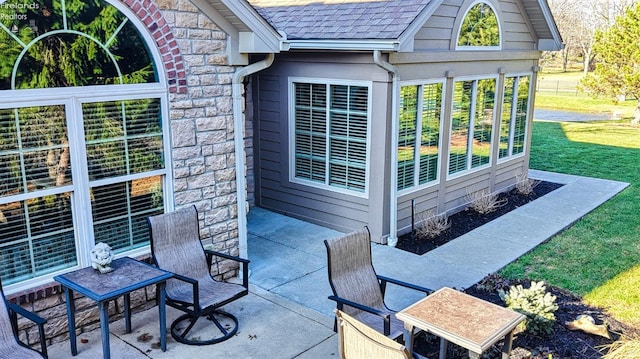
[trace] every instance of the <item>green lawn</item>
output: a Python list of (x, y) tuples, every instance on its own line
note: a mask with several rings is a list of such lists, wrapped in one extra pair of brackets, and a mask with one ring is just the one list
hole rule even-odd
[(523, 277), (539, 280), (564, 288), (583, 296), (588, 303), (606, 308), (620, 320), (633, 325), (640, 325), (640, 212), (640, 127), (632, 127), (625, 122), (562, 123), (548, 122), (534, 122), (531, 155), (531, 168), (550, 171), (617, 180), (630, 183), (629, 187), (566, 230), (502, 270), (501, 274), (507, 277)]
[(540, 108), (551, 109), (566, 110), (576, 112), (617, 114), (620, 118), (629, 119), (633, 117), (637, 101), (632, 100), (616, 103), (611, 98), (594, 98), (587, 94), (578, 90), (578, 84), (584, 74), (580, 71), (578, 72), (550, 73), (540, 73), (538, 77), (536, 97), (536, 107)]

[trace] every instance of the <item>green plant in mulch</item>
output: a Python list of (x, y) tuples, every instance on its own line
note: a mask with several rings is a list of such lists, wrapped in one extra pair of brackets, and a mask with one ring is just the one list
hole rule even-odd
[(543, 281), (538, 282), (532, 281), (529, 288), (525, 288), (521, 285), (511, 286), (508, 292), (499, 289), (500, 297), (504, 300), (508, 308), (523, 314), (527, 317), (524, 322), (524, 331), (533, 335), (546, 334), (551, 334), (553, 330), (553, 326), (556, 319), (554, 312), (559, 309), (556, 303), (556, 297), (547, 291)]

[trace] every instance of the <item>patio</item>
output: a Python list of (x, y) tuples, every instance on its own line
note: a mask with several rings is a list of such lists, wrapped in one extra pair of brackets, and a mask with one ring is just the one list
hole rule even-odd
[[(157, 310), (152, 308), (134, 315), (132, 320), (133, 330), (132, 334), (124, 334), (124, 320), (111, 323), (111, 350), (114, 358), (167, 358), (202, 357), (203, 353), (212, 358), (314, 358), (337, 357), (337, 338), (333, 331), (333, 303), (326, 298), (331, 292), (327, 281), (324, 239), (337, 236), (341, 233), (255, 207), (249, 214), (249, 256), (251, 260), (250, 295), (228, 306), (229, 310), (237, 314), (240, 324), (239, 332), (234, 338), (219, 344), (203, 347), (180, 345), (169, 336), (166, 353), (158, 347)], [(489, 273), (494, 272), (567, 227), (625, 188), (626, 183), (536, 171), (530, 171), (530, 177), (567, 185), (544, 197), (514, 211), (435, 250), (419, 256), (390, 247), (373, 245), (373, 261), (378, 273), (435, 289), (445, 287), (468, 288)], [(102, 356), (99, 329), (79, 335), (77, 358), (93, 358)], [(400, 309), (416, 301), (415, 293), (401, 291), (390, 287), (388, 304), (393, 308)], [(69, 342), (62, 342), (49, 346), (50, 358), (70, 358)], [(167, 308), (167, 323), (171, 323), (180, 313), (172, 308)], [(145, 334), (154, 336), (145, 342)]]

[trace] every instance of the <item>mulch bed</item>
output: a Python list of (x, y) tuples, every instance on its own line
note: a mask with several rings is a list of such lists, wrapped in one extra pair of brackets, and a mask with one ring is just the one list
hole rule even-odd
[[(607, 314), (605, 310), (584, 304), (580, 297), (560, 288), (547, 285), (547, 291), (556, 296), (556, 303), (559, 308), (555, 313), (556, 319), (552, 334), (544, 336), (536, 336), (522, 332), (515, 335), (510, 359), (592, 359), (601, 358), (606, 351), (606, 346), (616, 340), (623, 334), (627, 336), (640, 335), (640, 330), (623, 324)], [(397, 248), (421, 255), (442, 245), (468, 232), (542, 196), (562, 186), (552, 182), (540, 182), (534, 189), (533, 193), (527, 196), (521, 195), (515, 190), (500, 195), (498, 200), (507, 199), (507, 204), (486, 215), (481, 215), (471, 210), (465, 210), (450, 216), (451, 228), (435, 238), (417, 238), (410, 233), (399, 238)], [(521, 284), (526, 288), (530, 285), (530, 280), (507, 280), (496, 274), (491, 274), (477, 284), (464, 290), (468, 294), (502, 306), (506, 305), (499, 296), (498, 289), (508, 290), (509, 286)], [(565, 323), (575, 320), (579, 315), (589, 315), (594, 318), (596, 324), (606, 324), (611, 335), (611, 339), (578, 331), (573, 331), (566, 328)], [(422, 333), (416, 338), (414, 350), (427, 358), (437, 358), (439, 351), (439, 338), (432, 335)], [(465, 359), (468, 351), (450, 343), (448, 347), (448, 359)], [(502, 341), (483, 354), (482, 359), (501, 358)]]
[[(515, 334), (510, 359), (523, 359), (527, 358), (536, 359), (592, 359), (601, 358), (606, 351), (605, 346), (617, 339), (623, 334), (630, 336), (640, 334), (639, 330), (625, 325), (607, 314), (604, 310), (592, 307), (582, 303), (581, 298), (563, 289), (547, 285), (547, 291), (556, 296), (556, 303), (559, 308), (555, 313), (556, 319), (552, 334), (544, 336), (536, 336), (524, 333)], [(510, 281), (493, 274), (476, 285), (465, 290), (466, 293), (499, 305), (506, 306), (497, 293), (498, 288), (507, 291), (510, 285), (522, 284), (525, 288), (530, 286), (529, 280), (519, 281)], [(566, 328), (565, 323), (575, 320), (580, 315), (589, 315), (595, 319), (595, 324), (606, 324), (612, 339), (585, 333), (581, 331), (572, 331)], [(438, 358), (439, 339), (435, 337), (421, 333), (416, 340), (414, 349), (418, 353), (429, 358)], [(467, 351), (450, 343), (447, 359), (464, 359)], [(499, 342), (483, 355), (483, 359), (501, 358), (500, 353), (503, 342)]]
[(534, 187), (532, 194), (526, 195), (519, 194), (516, 189), (503, 193), (498, 196), (499, 201), (503, 200), (507, 201), (505, 205), (500, 207), (496, 210), (485, 215), (481, 215), (474, 211), (469, 209), (463, 210), (448, 217), (451, 224), (450, 228), (435, 238), (417, 238), (414, 234), (410, 233), (402, 236), (398, 239), (397, 248), (417, 254), (421, 255), (442, 245), (468, 232), (493, 220), (511, 211), (545, 195), (554, 190), (561, 187), (563, 185), (552, 182), (542, 181)]

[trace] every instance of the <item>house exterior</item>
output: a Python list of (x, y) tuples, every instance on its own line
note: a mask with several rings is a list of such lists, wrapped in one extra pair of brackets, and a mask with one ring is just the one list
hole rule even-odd
[(467, 203), (470, 192), (480, 191), (499, 192), (514, 186), (517, 175), (527, 173), (535, 85), (541, 50), (560, 50), (562, 43), (545, 1), (514, 0), (378, 1), (284, 1), (250, 0), (251, 5), (275, 28), (286, 35), (287, 52), (279, 54), (272, 66), (254, 76), (254, 145), (257, 205), (343, 231), (350, 231), (367, 224), (375, 241), (394, 243), (398, 235), (410, 230), (413, 213), (441, 214), (458, 210)]
[[(149, 258), (147, 216), (194, 204), (199, 212), (202, 243), (231, 254), (247, 255), (246, 214), (251, 203), (346, 231), (368, 224), (376, 242), (391, 241), (408, 226), (412, 206), (420, 210), (451, 211), (462, 205), (468, 188), (501, 190), (514, 184), (514, 174), (527, 168), (534, 88), (540, 51), (559, 49), (562, 43), (546, 3), (538, 0), (433, 1), (142, 0), (45, 0), (0, 2), (0, 57), (0, 254), (2, 283), (8, 297), (48, 319), (47, 339), (64, 341), (66, 328), (65, 303), (52, 276), (90, 265), (90, 251), (97, 242), (106, 242), (121, 256)], [(98, 319), (95, 307), (87, 301), (77, 304), (79, 327), (95, 327)], [(140, 308), (155, 298), (153, 287), (134, 294), (131, 301)], [(236, 275), (236, 264), (221, 261), (216, 268), (222, 279)], [(27, 327), (20, 335), (35, 343), (34, 331)]]

